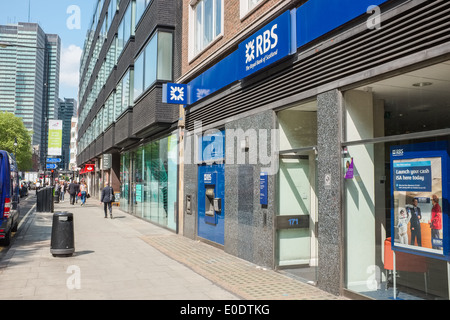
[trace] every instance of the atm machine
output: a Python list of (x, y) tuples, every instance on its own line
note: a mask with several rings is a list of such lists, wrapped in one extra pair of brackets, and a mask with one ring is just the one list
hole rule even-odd
[(212, 165), (205, 165), (199, 166), (198, 175), (198, 236), (223, 245), (224, 243), (224, 201), (225, 191), (224, 168), (224, 164), (214, 164)]

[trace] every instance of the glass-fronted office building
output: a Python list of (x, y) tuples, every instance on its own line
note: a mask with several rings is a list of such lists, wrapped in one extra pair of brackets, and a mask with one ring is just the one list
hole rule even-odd
[(78, 151), (77, 162), (80, 166), (81, 177), (88, 182), (91, 194), (98, 197), (106, 182), (111, 182), (115, 192), (116, 202), (123, 211), (176, 231), (176, 216), (179, 212), (176, 208), (177, 186), (177, 146), (178, 106), (162, 103), (162, 84), (179, 76), (180, 36), (179, 27), (181, 9), (177, 1), (115, 0), (100, 0), (95, 3), (91, 25), (88, 32), (81, 61), (80, 75)]
[(61, 41), (58, 35), (46, 34), (37, 23), (21, 23), (0, 26), (0, 75), (1, 79), (0, 90), (0, 111), (8, 111), (23, 119), (24, 124), (27, 129), (33, 132), (32, 144), (40, 146), (41, 159), (44, 159), (47, 153), (48, 133), (47, 121), (55, 118), (55, 111), (59, 106), (59, 78)]

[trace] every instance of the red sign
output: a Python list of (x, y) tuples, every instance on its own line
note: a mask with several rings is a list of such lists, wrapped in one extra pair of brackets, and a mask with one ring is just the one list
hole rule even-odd
[(93, 172), (94, 170), (94, 166), (96, 165), (92, 164), (86, 164), (85, 167), (85, 171), (88, 172)]

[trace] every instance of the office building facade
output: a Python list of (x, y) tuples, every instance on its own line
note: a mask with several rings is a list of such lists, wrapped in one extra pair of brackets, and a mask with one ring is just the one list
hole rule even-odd
[(77, 162), (80, 167), (80, 176), (87, 181), (91, 195), (98, 196), (105, 182), (110, 182), (114, 188), (121, 210), (172, 229), (176, 229), (176, 212), (174, 208), (176, 197), (171, 188), (177, 184), (177, 168), (176, 147), (179, 110), (177, 106), (162, 103), (162, 87), (163, 83), (172, 81), (180, 76), (181, 32), (181, 9), (179, 1), (111, 0), (96, 2), (81, 61), (80, 76)]
[(39, 145), (42, 170), (45, 163), (44, 159), (46, 155), (48, 130), (47, 126), (48, 120), (55, 119), (55, 110), (59, 105), (59, 80), (60, 58), (60, 39), (58, 35), (46, 34), (37, 23), (19, 23), (15, 25), (0, 25), (0, 78), (0, 110), (10, 112), (23, 119), (26, 128), (33, 132), (32, 145)]
[(56, 118), (63, 121), (62, 126), (62, 148), (61, 161), (58, 165), (58, 169), (65, 170), (69, 170), (71, 141), (72, 122), (72, 118), (76, 115), (77, 103), (75, 99), (71, 98), (63, 98), (65, 100), (59, 99), (59, 106), (56, 114)]

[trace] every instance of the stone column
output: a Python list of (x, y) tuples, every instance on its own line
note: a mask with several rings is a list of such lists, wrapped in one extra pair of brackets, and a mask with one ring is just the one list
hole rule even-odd
[(342, 286), (343, 264), (343, 244), (344, 244), (342, 232), (343, 215), (341, 201), (341, 150), (342, 128), (342, 95), (337, 89), (320, 94), (317, 98), (318, 110), (317, 114), (318, 120), (318, 228), (318, 288), (336, 295), (340, 294)]

